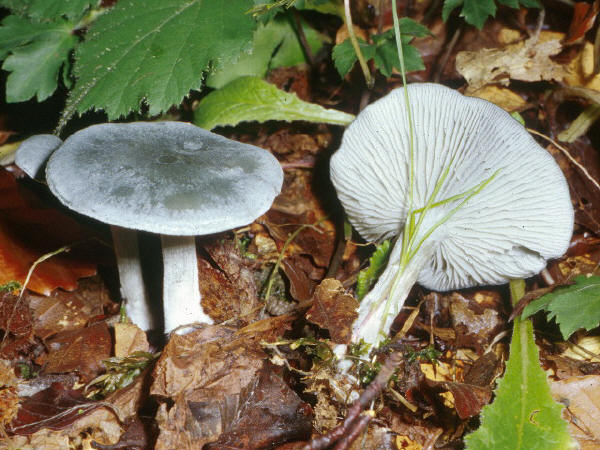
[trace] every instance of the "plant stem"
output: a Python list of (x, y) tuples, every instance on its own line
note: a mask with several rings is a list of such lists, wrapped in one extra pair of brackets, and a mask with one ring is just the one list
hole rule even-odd
[(345, 20), (350, 40), (354, 50), (357, 56), (360, 66), (364, 75), (367, 86), (370, 90), (374, 85), (374, 80), (372, 77), (365, 59), (360, 48), (359, 43), (354, 32), (353, 24), (351, 16), (350, 4), (350, 0), (344, 0), (344, 6)]

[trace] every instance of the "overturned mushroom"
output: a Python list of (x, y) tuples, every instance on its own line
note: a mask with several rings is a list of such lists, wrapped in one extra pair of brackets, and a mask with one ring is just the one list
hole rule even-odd
[(163, 300), (165, 320), (165, 331), (169, 332), (183, 325), (198, 322), (211, 323), (210, 318), (204, 313), (200, 301), (195, 241), (194, 236), (219, 232), (249, 223), (268, 209), (281, 187), (283, 177), (280, 165), (270, 153), (260, 148), (230, 140), (189, 124), (178, 122), (142, 122), (127, 124), (105, 124), (92, 126), (72, 135), (53, 153), (47, 165), (46, 178), (51, 189), (61, 202), (75, 211), (112, 225), (113, 235), (127, 311), (133, 321), (146, 330), (155, 326), (153, 308), (148, 304), (141, 275), (135, 229), (160, 234), (163, 248)]
[(373, 289), (361, 302), (358, 317), (353, 326), (352, 341), (378, 345), (389, 329), (415, 282), (434, 290), (450, 290), (486, 284), (502, 284), (512, 279), (531, 276), (544, 269), (547, 259), (560, 256), (567, 250), (573, 227), (573, 211), (565, 178), (551, 155), (538, 145), (519, 123), (498, 107), (484, 100), (466, 97), (444, 86), (432, 84), (415, 84), (407, 86), (413, 120), (413, 148), (403, 88), (398, 89), (366, 108), (346, 130), (341, 146), (331, 159), (331, 178), (351, 223), (366, 240), (373, 241), (397, 237), (388, 265)]

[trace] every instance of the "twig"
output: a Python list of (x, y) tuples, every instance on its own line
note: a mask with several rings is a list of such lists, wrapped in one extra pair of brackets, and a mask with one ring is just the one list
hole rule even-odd
[(28, 285), (34, 270), (40, 264), (50, 258), (60, 253), (67, 252), (72, 248), (72, 245), (68, 245), (60, 248), (52, 252), (47, 253), (38, 258), (30, 267), (25, 280), (23, 284), (19, 295), (16, 301), (13, 309), (7, 321), (4, 335), (0, 343), (0, 350), (4, 347), (11, 325), (19, 305), (22, 300), (24, 292)]
[(539, 39), (540, 34), (543, 27), (544, 22), (545, 18), (545, 8), (542, 7), (538, 15), (536, 26), (533, 33), (532, 34), (531, 39), (532, 43), (536, 43)]
[(293, 8), (293, 15), (296, 26), (296, 29), (298, 36), (306, 57), (310, 66), (313, 67), (315, 62), (314, 56), (312, 50), (304, 32), (304, 28), (303, 28), (300, 15), (297, 9)]
[(367, 387), (361, 395), (352, 405), (347, 412), (347, 416), (341, 425), (338, 426), (325, 435), (313, 438), (302, 450), (322, 450), (327, 448), (336, 443), (338, 444), (335, 449), (347, 449), (351, 443), (365, 428), (371, 419), (371, 413), (367, 412), (363, 414), (363, 410), (368, 407), (385, 387), (389, 379), (393, 374), (396, 368), (402, 361), (404, 357), (403, 352), (395, 352), (390, 354), (379, 372), (375, 378)]
[(451, 54), (454, 49), (463, 30), (463, 25), (460, 25), (455, 31), (451, 39), (446, 47), (445, 51), (441, 58), (440, 63), (436, 70), (433, 80), (435, 82), (439, 82), (442, 74), (449, 60)]
[(576, 166), (595, 187), (600, 191), (600, 185), (591, 175), (583, 165), (582, 165), (573, 157), (571, 155), (567, 149), (559, 144), (553, 139), (533, 129), (526, 128), (529, 132), (542, 138), (553, 144), (556, 147), (563, 153), (572, 164)]

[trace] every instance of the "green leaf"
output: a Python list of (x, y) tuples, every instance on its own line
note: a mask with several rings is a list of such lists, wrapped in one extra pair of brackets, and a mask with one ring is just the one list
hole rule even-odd
[[(373, 44), (367, 43), (359, 38), (359, 46), (366, 60), (373, 60), (376, 68), (386, 77), (391, 76), (393, 68), (400, 69), (400, 64), (395, 39), (394, 31), (391, 29), (383, 33), (372, 35)], [(423, 61), (416, 48), (408, 44), (415, 37), (422, 37), (432, 34), (426, 27), (408, 18), (402, 18), (400, 22), (405, 63), (407, 72), (422, 70), (425, 68)], [(349, 39), (335, 46), (332, 52), (334, 64), (339, 74), (343, 77), (349, 72), (357, 61), (357, 57)]]
[(457, 8), (462, 5), (464, 0), (445, 0), (442, 10), (442, 18), (444, 22), (446, 22), (451, 12)]
[(40, 21), (53, 20), (64, 17), (75, 20), (81, 17), (83, 13), (93, 5), (98, 4), (98, 0), (0, 0), (0, 5), (10, 10), (15, 14), (28, 17)]
[(213, 61), (224, 67), (235, 60), (251, 40), (256, 24), (246, 12), (253, 3), (248, 0), (147, 0), (143, 2), (132, 0), (120, 0), (115, 7), (102, 15), (94, 22), (87, 34), (85, 42), (78, 47), (74, 70), (77, 80), (63, 113), (59, 128), (76, 112), (82, 113), (91, 109), (103, 109), (111, 120), (138, 110), (142, 101), (147, 102), (150, 115), (156, 115), (179, 103), (192, 89), (200, 89), (203, 73)]
[(577, 330), (583, 328), (589, 331), (600, 324), (600, 276), (590, 276), (580, 275), (574, 278), (574, 284), (559, 288), (535, 300), (525, 307), (523, 314), (524, 319), (544, 309), (548, 314), (549, 319), (555, 319), (565, 340), (571, 336)]
[[(289, 16), (281, 15), (264, 25), (260, 25), (255, 32), (251, 49), (241, 55), (237, 62), (218, 68), (207, 77), (206, 85), (216, 89), (221, 88), (228, 83), (241, 76), (253, 76), (264, 77), (270, 68), (294, 66), (306, 62), (305, 56), (294, 26)], [(302, 24), (305, 35), (313, 53), (318, 52), (327, 39), (303, 21)]]
[[(384, 76), (389, 77), (392, 75), (393, 68), (400, 69), (400, 62), (394, 35), (393, 30), (389, 31), (380, 35), (373, 35), (373, 39), (375, 46), (375, 50), (373, 58), (376, 68), (379, 69)], [(402, 35), (402, 42), (405, 66), (407, 72), (417, 71), (426, 69), (424, 63), (417, 49), (408, 44), (413, 37)]]
[[(347, 39), (334, 47), (332, 51), (332, 56), (334, 64), (341, 77), (345, 77), (350, 71), (358, 59), (349, 39)], [(368, 60), (372, 59), (374, 55), (374, 46), (365, 42), (365, 41), (359, 38), (358, 39), (359, 46), (365, 58)]]
[[(281, 43), (273, 57), (268, 68), (273, 69), (279, 67), (291, 67), (306, 62), (305, 54), (297, 33), (295, 25), (292, 25), (291, 18), (287, 17), (287, 26), (282, 30), (284, 34)], [(304, 33), (308, 44), (313, 54), (316, 54), (321, 48), (325, 42), (330, 42), (329, 38), (319, 33), (303, 21), (301, 21)]]
[[(462, 5), (460, 16), (464, 18), (466, 22), (481, 29), (488, 17), (495, 16), (496, 10), (496, 5), (494, 0), (445, 0), (442, 11), (442, 20), (446, 22), (451, 12)], [(513, 8), (518, 8), (521, 6), (535, 8), (540, 8), (541, 6), (538, 0), (498, 0), (499, 3)]]
[[(534, 340), (531, 321), (515, 319), (512, 341), (510, 345), (510, 357), (506, 364), (505, 374), (498, 382), (493, 403), (484, 407), (481, 414), (481, 427), (465, 438), (468, 450), (486, 450), (491, 449), (514, 450), (537, 450), (574, 448), (575, 444), (567, 430), (567, 424), (561, 417), (562, 405), (554, 401), (551, 394), (546, 375), (539, 363), (539, 352)], [(524, 294), (524, 280), (511, 281), (511, 292), (519, 291), (513, 299), (517, 300)]]
[(353, 115), (338, 111), (324, 108), (301, 100), (293, 93), (285, 92), (257, 77), (240, 77), (221, 89), (213, 92), (206, 96), (199, 104), (195, 112), (194, 123), (208, 130), (220, 125), (235, 125), (244, 121), (258, 121), (279, 120), (288, 121), (297, 120), (346, 125), (354, 119)]
[(461, 16), (464, 17), (466, 22), (480, 29), (481, 29), (489, 16), (495, 17), (496, 7), (494, 0), (464, 0)]
[(0, 58), (7, 57), (2, 68), (10, 73), (7, 79), (6, 92), (6, 98), (8, 102), (21, 102), (37, 96), (37, 100), (41, 102), (50, 96), (57, 88), (58, 77), (61, 67), (68, 63), (70, 53), (79, 40), (71, 33), (73, 24), (61, 18), (55, 22), (33, 23), (25, 18), (13, 15), (6, 18), (0, 27)]
[(391, 249), (389, 240), (386, 240), (377, 245), (375, 251), (369, 259), (369, 266), (359, 272), (357, 280), (356, 293), (358, 300), (361, 300), (368, 292), (373, 284), (381, 274), (386, 267)]

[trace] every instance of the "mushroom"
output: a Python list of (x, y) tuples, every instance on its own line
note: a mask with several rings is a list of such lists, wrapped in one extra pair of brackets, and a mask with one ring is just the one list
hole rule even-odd
[[(544, 269), (547, 259), (561, 256), (567, 249), (572, 232), (574, 216), (566, 180), (552, 156), (535, 142), (522, 126), (502, 109), (484, 100), (464, 96), (442, 85), (430, 84), (412, 84), (395, 90), (365, 109), (345, 131), (341, 146), (331, 159), (331, 178), (351, 223), (367, 242), (397, 237), (387, 267), (372, 290), (360, 303), (358, 319), (353, 323), (352, 342), (364, 341), (374, 347), (385, 337), (415, 281), (429, 289), (443, 291), (488, 284), (502, 284), (512, 279), (532, 276)], [(414, 123), (412, 133), (406, 112), (405, 93), (408, 97)], [(411, 152), (411, 132), (414, 145)]]
[(195, 241), (194, 236), (215, 233), (247, 224), (266, 211), (281, 188), (283, 176), (279, 163), (268, 151), (254, 146), (233, 141), (187, 123), (175, 122), (139, 122), (127, 124), (104, 124), (91, 126), (72, 135), (53, 153), (47, 165), (46, 178), (51, 190), (62, 203), (75, 211), (111, 225), (126, 309), (132, 321), (145, 330), (156, 326), (143, 284), (135, 230), (157, 233), (161, 236), (164, 270), (163, 285), (164, 326), (167, 333), (192, 322), (213, 323), (204, 312), (200, 302)]
[(45, 134), (30, 136), (20, 144), (15, 155), (15, 164), (30, 177), (39, 181), (44, 179), (44, 172), (47, 161), (53, 152), (62, 144), (62, 140), (55, 135)]

